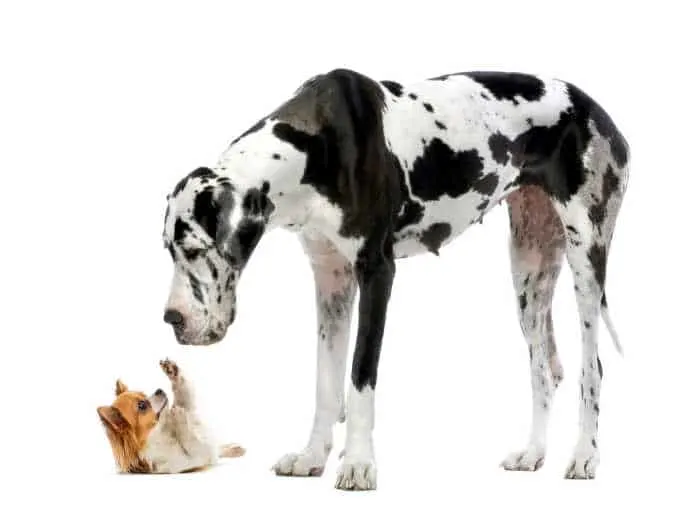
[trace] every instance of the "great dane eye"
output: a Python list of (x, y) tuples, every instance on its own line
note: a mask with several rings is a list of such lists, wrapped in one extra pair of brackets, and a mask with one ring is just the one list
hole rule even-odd
[(203, 248), (183, 248), (183, 252), (187, 260), (191, 261), (204, 254), (207, 250)]

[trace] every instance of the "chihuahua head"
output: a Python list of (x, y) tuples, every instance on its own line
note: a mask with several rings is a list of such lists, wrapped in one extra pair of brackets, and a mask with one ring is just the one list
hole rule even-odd
[(149, 472), (149, 467), (142, 459), (140, 454), (146, 445), (149, 434), (157, 425), (161, 412), (166, 408), (168, 401), (166, 394), (162, 389), (157, 389), (150, 397), (141, 392), (130, 391), (122, 381), (118, 379), (115, 391), (116, 397), (111, 405), (101, 406), (97, 408), (98, 415), (105, 429), (119, 469), (124, 472)]

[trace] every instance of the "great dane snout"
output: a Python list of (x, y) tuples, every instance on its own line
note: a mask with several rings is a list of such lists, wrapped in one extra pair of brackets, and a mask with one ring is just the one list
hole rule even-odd
[(168, 324), (172, 325), (175, 329), (180, 329), (184, 328), (185, 324), (185, 320), (183, 314), (178, 311), (174, 309), (167, 309), (164, 314), (163, 320)]

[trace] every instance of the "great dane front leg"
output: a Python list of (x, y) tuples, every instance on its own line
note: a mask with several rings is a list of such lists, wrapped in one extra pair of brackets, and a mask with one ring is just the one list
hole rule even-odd
[(377, 479), (372, 436), (374, 425), (374, 395), (377, 378), (377, 373), (387, 308), (395, 272), (394, 259), (383, 254), (376, 257), (359, 260), (356, 267), (360, 290), (358, 331), (352, 366), (351, 383), (348, 393), (347, 428), (344, 458), (337, 475), (336, 488), (346, 490), (376, 490)]
[(326, 241), (303, 239), (303, 246), (310, 260), (313, 271), (316, 290), (317, 318), (318, 325), (316, 409), (311, 432), (307, 445), (302, 451), (288, 454), (279, 459), (273, 469), (279, 475), (308, 476), (320, 476), (323, 472), (333, 441), (333, 426), (338, 421), (342, 421), (344, 414), (343, 382), (345, 375), (348, 341), (352, 309), (357, 287), (351, 264)]

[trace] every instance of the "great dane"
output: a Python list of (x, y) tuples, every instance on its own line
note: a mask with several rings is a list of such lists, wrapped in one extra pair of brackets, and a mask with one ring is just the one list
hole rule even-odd
[[(553, 335), (551, 307), (553, 293), (564, 255), (573, 274), (583, 346), (580, 379), (579, 435), (565, 477), (579, 479), (594, 478), (599, 459), (597, 437), (602, 368), (597, 348), (600, 315), (619, 350), (619, 344), (609, 317), (605, 292), (606, 268), (613, 231), (628, 181), (629, 147), (605, 110), (577, 86), (561, 80), (520, 73), (478, 71), (449, 74), (411, 83), (376, 80), (352, 70), (338, 69), (309, 79), (281, 105), (231, 142), (214, 167), (200, 167), (183, 177), (168, 195), (163, 238), (175, 266), (164, 318), (181, 344), (208, 345), (223, 339), (236, 314), (236, 283), (263, 234), (279, 227), (297, 232), (309, 259), (315, 281), (318, 328), (316, 410), (306, 449), (282, 457), (273, 468), (280, 475), (313, 476), (322, 474), (333, 443), (333, 424), (346, 418), (347, 436), (335, 487), (348, 490), (376, 489), (377, 472), (373, 452), (374, 398), (386, 314), (395, 274), (395, 260), (441, 249), (505, 199), (510, 218), (510, 260), (520, 325), (529, 349), (533, 411), (529, 443), (501, 463), (508, 470), (537, 470), (544, 462), (548, 416), (554, 392), (563, 375)], [(343, 390), (351, 318), (357, 293), (359, 314), (348, 393)]]

